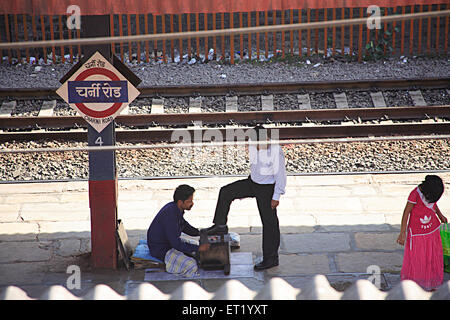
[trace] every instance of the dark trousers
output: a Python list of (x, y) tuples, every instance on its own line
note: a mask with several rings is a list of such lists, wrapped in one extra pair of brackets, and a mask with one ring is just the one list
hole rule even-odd
[(239, 180), (221, 188), (220, 191), (213, 222), (217, 224), (225, 225), (227, 222), (227, 218), (231, 203), (234, 199), (251, 198), (249, 197), (256, 198), (257, 204), (263, 227), (263, 235), (262, 239), (263, 255), (264, 259), (277, 259), (280, 242), (280, 234), (279, 223), (276, 209), (271, 209), (271, 202), (274, 190), (274, 184), (258, 184), (254, 182), (248, 177), (247, 179)]

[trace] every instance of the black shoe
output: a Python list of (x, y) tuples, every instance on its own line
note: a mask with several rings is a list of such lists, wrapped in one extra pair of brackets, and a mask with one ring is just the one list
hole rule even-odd
[(279, 263), (278, 259), (273, 259), (269, 260), (264, 260), (254, 266), (254, 270), (259, 271), (260, 271), (274, 267), (279, 265)]
[(227, 225), (220, 225), (216, 224), (206, 229), (208, 235), (219, 235), (226, 234), (228, 233), (228, 229)]

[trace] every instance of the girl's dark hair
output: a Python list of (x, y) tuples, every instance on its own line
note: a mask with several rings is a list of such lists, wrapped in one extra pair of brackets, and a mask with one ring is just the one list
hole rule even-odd
[(175, 191), (173, 197), (175, 203), (179, 200), (183, 201), (187, 200), (190, 196), (192, 196), (195, 191), (195, 189), (188, 185), (184, 184), (178, 186)]
[(419, 186), (420, 189), (422, 193), (428, 202), (433, 203), (437, 202), (440, 198), (442, 195), (444, 191), (444, 185), (442, 180), (439, 176), (435, 175), (427, 175), (424, 180)]

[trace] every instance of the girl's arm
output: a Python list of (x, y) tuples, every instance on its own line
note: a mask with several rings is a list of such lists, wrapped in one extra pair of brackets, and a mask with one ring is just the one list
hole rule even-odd
[(404, 245), (404, 244), (406, 237), (406, 231), (408, 219), (411, 212), (414, 206), (414, 204), (410, 202), (407, 202), (407, 203), (404, 210), (401, 223), (401, 228), (400, 233), (397, 239), (397, 243), (401, 244), (399, 245)]
[(436, 213), (442, 223), (448, 223), (448, 222), (447, 218), (443, 215), (437, 205), (436, 206)]

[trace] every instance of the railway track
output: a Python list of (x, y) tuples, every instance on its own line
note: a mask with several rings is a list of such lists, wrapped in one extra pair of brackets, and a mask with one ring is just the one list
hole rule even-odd
[[(239, 112), (231, 113), (168, 114), (152, 115), (121, 115), (116, 118), (116, 137), (117, 141), (128, 142), (146, 141), (151, 142), (171, 141), (176, 131), (186, 130), (191, 136), (195, 136), (195, 131), (211, 129), (218, 130), (224, 138), (227, 134), (227, 130), (241, 129), (259, 123), (265, 124), (270, 128), (279, 128), (280, 139), (361, 137), (369, 136), (450, 134), (450, 106), (435, 106), (433, 107), (404, 107), (400, 108), (313, 110)], [(4, 131), (0, 133), (0, 141), (65, 140), (86, 141), (87, 137), (86, 125), (81, 117), (52, 117), (28, 118), (13, 117), (0, 119), (0, 126)], [(17, 131), (18, 128), (29, 131)]]
[[(330, 83), (287, 83), (281, 84), (201, 86), (141, 88), (142, 99), (151, 98), (152, 104), (150, 113), (132, 114), (127, 110), (116, 118), (116, 137), (118, 141), (130, 142), (139, 141), (170, 141), (176, 130), (185, 129), (190, 133), (212, 127), (217, 129), (224, 137), (227, 131), (257, 124), (265, 124), (280, 130), (280, 139), (313, 138), (332, 138), (395, 135), (446, 134), (450, 133), (450, 78), (438, 79), (380, 80), (362, 82), (346, 81)], [(86, 122), (79, 116), (56, 116), (54, 94), (53, 89), (28, 90), (23, 89), (12, 92), (1, 90), (0, 95), (4, 100), (0, 109), (0, 141), (64, 140), (87, 141)], [(17, 103), (11, 99), (13, 93), (18, 100), (33, 97), (46, 97), (36, 116), (19, 116), (14, 112)], [(382, 90), (402, 90), (409, 95), (414, 105), (407, 107), (387, 107)], [(361, 108), (349, 107), (345, 91), (349, 90), (366, 93), (369, 89), (373, 107)], [(185, 97), (189, 96), (189, 107), (187, 112), (165, 113), (163, 104), (165, 97)], [(201, 97), (225, 95), (226, 106), (222, 112), (202, 112)], [(448, 94), (449, 101), (444, 105), (428, 106), (420, 90), (438, 89)], [(315, 92), (330, 92), (335, 99), (334, 106), (315, 109), (311, 107), (309, 95)], [(250, 95), (262, 104), (258, 111), (239, 111), (237, 104), (238, 96)], [(276, 94), (297, 94), (298, 104), (284, 110), (274, 106), (274, 98)]]
[[(161, 97), (184, 96), (194, 96), (198, 95), (207, 96), (235, 94), (243, 95), (250, 94), (264, 94), (269, 92), (273, 94), (280, 93), (293, 93), (304, 90), (313, 91), (322, 91), (351, 89), (354, 90), (401, 89), (432, 88), (442, 88), (449, 87), (450, 83), (450, 77), (448, 78), (406, 79), (391, 79), (379, 80), (357, 81), (343, 81), (325, 82), (319, 81), (271, 83), (230, 84), (200, 85), (170, 86), (147, 87), (139, 88), (142, 96)], [(20, 98), (39, 97), (49, 97), (56, 98), (58, 97), (55, 92), (57, 88), (15, 88), (13, 89), (0, 89), (0, 97), (16, 97)]]

